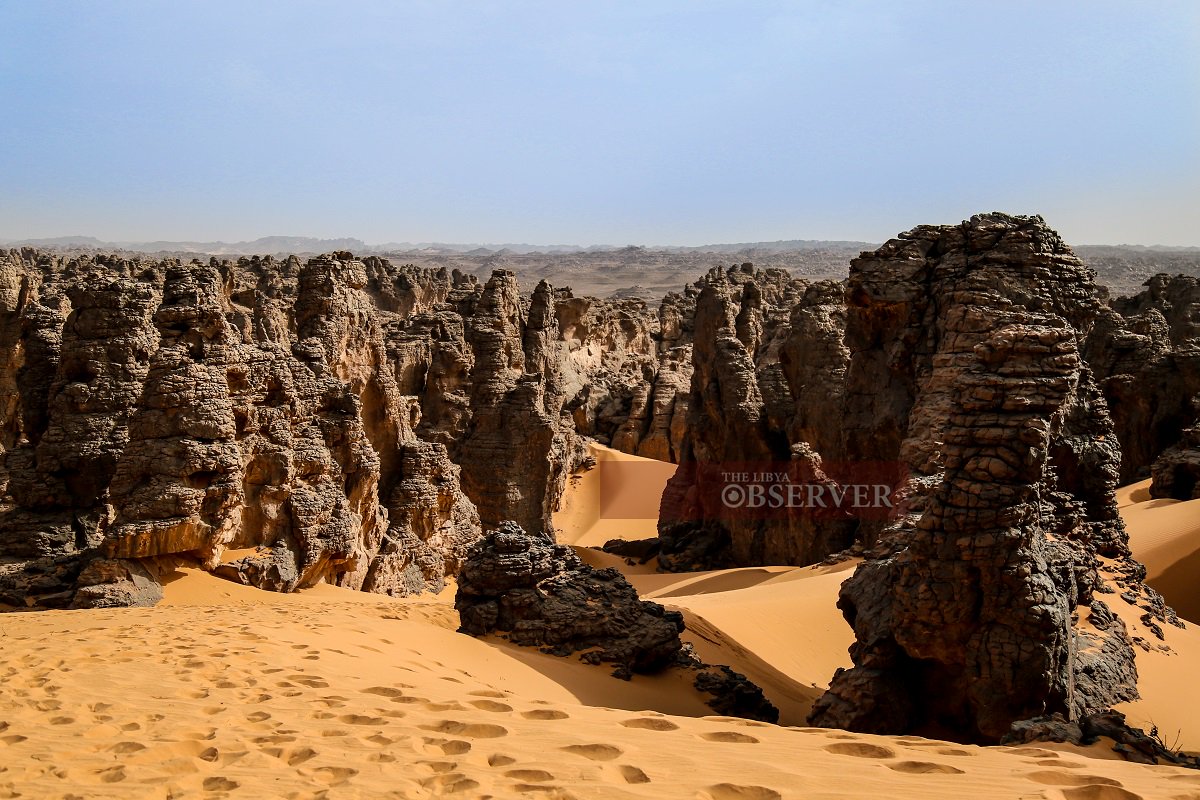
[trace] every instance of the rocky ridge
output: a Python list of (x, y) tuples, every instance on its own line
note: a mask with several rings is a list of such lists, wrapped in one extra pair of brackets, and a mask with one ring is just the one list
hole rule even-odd
[(724, 471), (787, 471), (794, 482), (825, 480), (819, 450), (832, 451), (842, 411), (841, 391), (848, 355), (843, 342), (845, 315), (842, 286), (828, 281), (811, 284), (775, 270), (757, 270), (747, 264), (725, 270), (712, 270), (699, 282), (694, 323), (693, 365), (686, 428), (690, 433), (678, 455), (680, 467), (664, 492), (659, 527), (661, 543), (659, 564), (673, 571), (756, 564), (809, 564), (849, 545), (854, 539), (849, 519), (837, 518), (816, 526), (810, 517), (799, 514), (770, 517), (731, 513), (722, 494)]
[[(669, 456), (681, 429), (673, 420), (676, 373), (685, 373), (678, 314), (667, 310), (669, 347), (660, 347), (657, 320), (640, 301), (595, 302), (543, 284), (523, 297), (512, 274), (500, 270), (484, 285), (472, 277), (336, 253), (307, 260), (262, 258), (188, 263), (96, 256), (69, 259), (23, 249), (0, 254), (0, 352), (7, 368), (0, 375), (0, 603), (41, 607), (148, 604), (158, 599), (158, 581), (182, 558), (242, 583), (285, 592), (324, 581), (360, 590), (397, 594), (439, 589), (484, 528), (508, 520), (545, 532), (567, 477), (587, 457), (582, 435), (617, 437), (624, 446)], [(668, 368), (659, 381), (659, 350)]]
[(1127, 483), (1153, 476), (1153, 496), (1192, 499), (1200, 472), (1200, 448), (1195, 427), (1200, 420), (1200, 280), (1194, 277), (1158, 275), (1150, 279), (1141, 293), (1114, 301), (1101, 314), (1086, 343), (1085, 356), (1097, 375), (1111, 410), (1122, 449), (1121, 481)]

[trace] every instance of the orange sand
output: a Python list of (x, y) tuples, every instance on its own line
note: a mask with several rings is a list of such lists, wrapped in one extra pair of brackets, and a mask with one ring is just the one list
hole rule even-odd
[(1200, 621), (1200, 536), (1200, 501), (1150, 500), (1148, 490), (1149, 480), (1127, 487), (1130, 493), (1129, 504), (1120, 509), (1129, 531), (1131, 547), (1136, 555), (1147, 567), (1147, 582), (1159, 591), (1181, 616), (1188, 620)]
[(572, 477), (570, 487), (561, 509), (552, 517), (560, 542), (586, 547), (599, 546), (614, 538), (634, 540), (657, 536), (657, 521), (663, 486), (674, 473), (675, 465), (630, 455), (593, 443), (588, 450), (597, 462), (597, 467)]
[[(607, 669), (456, 633), (451, 590), (438, 596), (397, 600), (324, 586), (286, 597), (242, 587), (187, 569), (166, 586), (166, 600), (157, 608), (0, 615), (0, 797), (215, 797), (362, 798), (480, 797), (619, 798), (1042, 798), (1058, 800), (1200, 797), (1200, 772), (1116, 762), (1102, 745), (980, 748), (909, 737), (882, 737), (712, 717), (685, 680), (673, 674), (624, 682), (609, 677)], [(838, 586), (854, 565), (828, 569), (761, 568), (660, 576), (645, 566), (628, 570), (642, 594), (683, 610), (692, 628), (688, 635), (705, 659), (730, 664), (760, 682), (783, 712), (783, 723), (797, 724), (838, 665), (846, 665), (850, 632), (834, 606)], [(1158, 723), (1165, 739), (1199, 749), (1194, 720), (1200, 718), (1192, 666), (1200, 663), (1200, 638), (1191, 625), (1166, 631), (1171, 652), (1138, 653), (1144, 699), (1126, 710)], [(608, 536), (602, 521), (572, 526), (559, 521), (580, 542)], [(591, 563), (621, 563), (612, 556), (584, 550)], [(1117, 610), (1136, 627), (1135, 611), (1119, 601)]]

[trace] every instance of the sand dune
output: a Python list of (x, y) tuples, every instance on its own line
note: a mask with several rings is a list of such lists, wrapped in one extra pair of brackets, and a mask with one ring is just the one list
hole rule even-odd
[(1120, 510), (1129, 530), (1131, 547), (1136, 555), (1147, 567), (1147, 583), (1159, 591), (1184, 619), (1200, 621), (1200, 549), (1200, 500), (1182, 502), (1168, 499), (1151, 500), (1148, 490), (1149, 480), (1128, 487), (1128, 501)]
[[(1200, 794), (1200, 774), (1097, 759), (1066, 747), (977, 748), (907, 737), (891, 738), (776, 726), (718, 717), (694, 717), (701, 709), (680, 707), (673, 716), (655, 709), (687, 700), (685, 684), (636, 680), (627, 684), (575, 661), (521, 652), (454, 633), (455, 617), (445, 599), (393, 601), (355, 596), (333, 589), (231, 602), (214, 578), (189, 573), (168, 587), (168, 603), (157, 608), (5, 615), (0, 692), (0, 794), (39, 797), (330, 797), (532, 796), (596, 798), (963, 797), (1185, 797)], [(212, 591), (212, 605), (199, 604), (204, 591)]]
[[(882, 737), (797, 727), (837, 666), (846, 666), (851, 633), (833, 603), (852, 562), (830, 568), (754, 568), (681, 575), (656, 575), (652, 564), (630, 567), (614, 555), (580, 550), (592, 564), (621, 566), (643, 595), (682, 610), (689, 623), (688, 637), (707, 661), (730, 664), (761, 684), (783, 713), (782, 726), (712, 716), (688, 681), (674, 673), (619, 682), (604, 668), (456, 633), (452, 587), (438, 596), (397, 600), (322, 586), (294, 595), (277, 595), (235, 585), (196, 570), (180, 570), (157, 608), (0, 615), (0, 797), (396, 797), (707, 798), (711, 800), (794, 797), (1033, 798), (1200, 798), (1200, 773), (1119, 762), (1103, 743), (1087, 749), (1058, 746), (982, 748), (908, 737)], [(1116, 610), (1153, 649), (1137, 652), (1144, 698), (1125, 709), (1137, 724), (1157, 723), (1165, 741), (1200, 750), (1194, 724), (1200, 712), (1192, 687), (1200, 645), (1196, 627), (1166, 630), (1164, 644), (1141, 626), (1138, 610), (1118, 601)], [(1187, 527), (1190, 508), (1131, 499), (1125, 507), (1137, 544), (1158, 552), (1187, 533), (1163, 535), (1159, 522), (1170, 511)], [(609, 535), (608, 523), (577, 505), (558, 520), (566, 535), (586, 543)], [(605, 492), (618, 521), (639, 520), (638, 492)]]
[(675, 470), (675, 465), (630, 455), (601, 445), (591, 444), (588, 451), (596, 459), (597, 467), (573, 477), (561, 509), (552, 517), (560, 542), (586, 547), (601, 546), (610, 539), (619, 538), (633, 540), (657, 536), (657, 520), (662, 489)]

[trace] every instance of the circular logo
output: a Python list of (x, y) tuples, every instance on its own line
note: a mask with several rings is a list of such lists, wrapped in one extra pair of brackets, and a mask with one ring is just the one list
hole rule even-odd
[(745, 488), (736, 484), (729, 484), (721, 491), (721, 498), (724, 505), (729, 508), (739, 508), (745, 504), (747, 494)]

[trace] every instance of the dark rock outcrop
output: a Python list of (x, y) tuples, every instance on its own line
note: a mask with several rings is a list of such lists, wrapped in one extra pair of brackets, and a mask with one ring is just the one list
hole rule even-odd
[(1113, 741), (1112, 750), (1128, 761), (1153, 765), (1169, 765), (1200, 769), (1200, 757), (1172, 750), (1160, 739), (1156, 729), (1148, 733), (1130, 726), (1121, 712), (1110, 710), (1087, 715), (1077, 720), (1068, 720), (1060, 713), (1016, 722), (1003, 740), (1002, 744), (1026, 744), (1040, 742), (1052, 742), (1067, 743), (1084, 747), (1096, 744), (1103, 737)]
[(1176, 443), (1162, 452), (1152, 464), (1151, 473), (1152, 479), (1150, 494), (1152, 498), (1167, 498), (1181, 500), (1188, 500), (1200, 498), (1200, 424), (1186, 429)]
[(498, 632), (517, 644), (541, 647), (559, 656), (584, 651), (584, 659), (592, 663), (613, 663), (617, 675), (657, 672), (675, 663), (682, 644), (678, 634), (685, 628), (681, 613), (666, 611), (660, 604), (641, 600), (636, 591), (615, 568), (595, 569), (584, 563), (569, 546), (554, 544), (544, 537), (528, 534), (514, 523), (505, 523), (478, 543), (460, 573), (455, 605), (460, 614), (462, 631), (476, 636)]
[(1118, 563), (1132, 566), (1114, 497), (1120, 459), (1107, 406), (1078, 351), (1101, 305), (1088, 270), (1040, 219), (988, 213), (957, 226), (919, 227), (852, 262), (846, 340), (851, 352), (845, 398), (845, 456), (854, 459), (897, 459), (908, 471), (906, 507), (876, 526), (862, 525), (858, 536), (873, 550), (841, 590), (839, 605), (855, 632), (852, 669), (839, 672), (811, 714), (814, 724), (880, 733), (925, 731), (972, 741), (997, 742), (1017, 720), (1058, 712), (1072, 720), (1137, 696), (1132, 647), (1123, 625), (1096, 593), (1104, 590), (1099, 570)]
[(846, 514), (812, 516), (786, 507), (773, 514), (754, 514), (730, 504), (725, 492), (729, 472), (787, 474), (791, 484), (833, 483), (814, 444), (836, 454), (842, 409), (842, 389), (848, 354), (842, 342), (845, 316), (842, 287), (830, 281), (811, 285), (776, 271), (756, 271), (749, 264), (726, 270), (713, 270), (700, 283), (694, 319), (693, 366), (685, 441), (679, 457), (680, 468), (664, 492), (659, 523), (662, 546), (658, 561), (665, 569), (677, 571), (750, 565), (815, 563), (853, 543), (854, 521)]
[[(1153, 475), (1156, 497), (1176, 496), (1182, 493), (1173, 475), (1180, 466), (1188, 472), (1187, 462), (1200, 461), (1194, 434), (1185, 442), (1186, 430), (1200, 421), (1200, 281), (1195, 277), (1158, 275), (1147, 281), (1145, 290), (1132, 297), (1118, 299), (1102, 310), (1088, 337), (1084, 354), (1107, 400), (1122, 449), (1121, 483), (1130, 483)], [(1169, 449), (1174, 467), (1154, 468), (1155, 461)]]
[(614, 664), (613, 676), (628, 679), (635, 673), (656, 673), (672, 667), (694, 672), (693, 686), (712, 697), (707, 703), (718, 713), (772, 722), (778, 721), (779, 711), (766, 699), (760, 687), (726, 666), (704, 664), (679, 637), (685, 625), (681, 612), (667, 610), (657, 603), (641, 600), (634, 588), (616, 568), (596, 569), (586, 564), (569, 546), (555, 544), (541, 535), (527, 533), (510, 521), (491, 532), (475, 545), (461, 571), (455, 605), (461, 620), (460, 631), (477, 636), (497, 634), (517, 644), (538, 647), (547, 653), (566, 657), (578, 652), (584, 662)]

